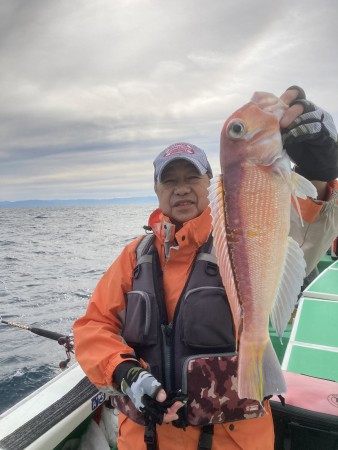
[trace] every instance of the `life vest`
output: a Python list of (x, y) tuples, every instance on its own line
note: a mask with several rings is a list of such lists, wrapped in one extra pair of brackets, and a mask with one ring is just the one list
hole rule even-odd
[[(184, 425), (203, 426), (209, 424), (259, 417), (265, 413), (260, 403), (253, 400), (239, 399), (237, 393), (237, 358), (234, 327), (231, 311), (212, 248), (212, 237), (198, 250), (188, 279), (177, 303), (172, 323), (168, 323), (163, 293), (162, 276), (158, 253), (153, 243), (154, 235), (146, 235), (137, 248), (137, 263), (134, 270), (133, 289), (127, 295), (126, 314), (122, 334), (125, 340), (134, 350), (137, 358), (147, 362), (149, 370), (162, 384), (167, 393), (179, 390), (188, 395), (188, 402), (185, 408), (185, 416)], [(137, 410), (127, 396), (116, 396), (111, 399), (114, 406), (139, 424), (144, 424), (143, 415)]]

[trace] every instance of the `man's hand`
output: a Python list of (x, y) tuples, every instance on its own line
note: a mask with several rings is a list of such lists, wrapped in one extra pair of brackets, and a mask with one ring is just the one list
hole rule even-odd
[(292, 86), (283, 93), (281, 98), (286, 104), (290, 106), (286, 111), (280, 122), (284, 146), (288, 154), (297, 167), (297, 172), (310, 180), (331, 181), (338, 177), (338, 159), (337, 132), (332, 118), (329, 114), (306, 99), (305, 92), (300, 88), (296, 86)]
[(161, 384), (147, 371), (141, 367), (134, 366), (130, 368), (124, 376), (121, 383), (121, 389), (124, 394), (128, 395), (138, 410), (141, 411), (144, 409), (143, 397), (145, 394), (152, 398), (159, 398), (159, 401), (164, 401), (166, 397), (165, 391), (163, 389)]
[(304, 90), (301, 88), (296, 86), (292, 86), (285, 91), (281, 96), (281, 100), (289, 106), (289, 107), (284, 114), (280, 122), (281, 129), (288, 128), (296, 118), (301, 115), (304, 111), (304, 105), (302, 104), (303, 100), (306, 100), (306, 96)]
[(167, 413), (164, 414), (163, 422), (165, 423), (169, 423), (179, 419), (179, 417), (177, 413), (180, 408), (184, 405), (184, 403), (180, 401), (176, 401), (174, 404), (167, 408)]
[(178, 419), (177, 410), (183, 406), (183, 402), (177, 401), (173, 405), (167, 406), (165, 400), (167, 399), (167, 395), (161, 384), (147, 371), (141, 367), (135, 366), (128, 369), (121, 382), (121, 388), (122, 392), (128, 395), (138, 410), (146, 414), (149, 414), (155, 422), (160, 424), (163, 422), (168, 423)]

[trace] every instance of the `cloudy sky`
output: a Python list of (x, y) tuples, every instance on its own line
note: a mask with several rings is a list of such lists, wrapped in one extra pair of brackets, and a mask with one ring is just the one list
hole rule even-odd
[(0, 200), (106, 198), (152, 195), (152, 162), (157, 153), (171, 143), (182, 141), (191, 142), (205, 149), (216, 173), (218, 168), (219, 135), (224, 122), (230, 113), (249, 100), (254, 91), (269, 91), (279, 96), (289, 85), (298, 84), (304, 88), (309, 99), (330, 112), (338, 124), (338, 62), (337, 53), (338, 31), (338, 2), (333, 0), (186, 0), (0, 0)]

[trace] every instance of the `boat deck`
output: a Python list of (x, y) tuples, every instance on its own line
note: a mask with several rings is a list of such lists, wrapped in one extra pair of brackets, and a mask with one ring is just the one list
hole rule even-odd
[(288, 371), (330, 380), (338, 382), (338, 328), (337, 324), (338, 310), (338, 260), (325, 269), (304, 291), (299, 303), (297, 312), (283, 361), (282, 365), (282, 369)]
[(313, 282), (307, 286), (300, 299), (292, 328), (288, 330), (290, 334), (282, 361), (282, 369), (284, 370), (287, 387), (285, 398), (286, 406), (282, 406), (280, 402), (274, 397), (271, 403), (275, 426), (275, 450), (336, 450), (338, 446), (338, 328), (337, 324), (338, 312), (338, 260), (327, 266)]

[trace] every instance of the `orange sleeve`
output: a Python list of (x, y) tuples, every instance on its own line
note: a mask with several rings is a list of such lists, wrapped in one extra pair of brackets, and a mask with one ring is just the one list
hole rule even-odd
[(136, 263), (135, 250), (140, 238), (127, 245), (120, 255), (103, 276), (97, 285), (89, 302), (85, 315), (76, 320), (73, 327), (75, 350), (75, 355), (80, 365), (92, 383), (101, 388), (112, 386), (112, 376), (117, 364), (132, 358), (122, 358), (120, 354), (134, 354), (133, 349), (126, 344), (120, 335), (125, 308), (125, 294), (132, 289), (133, 270)]
[[(314, 222), (320, 213), (323, 207), (324, 203), (324, 201), (313, 200), (313, 199), (308, 197), (305, 199), (298, 198), (299, 205), (300, 207), (301, 215), (304, 221), (310, 223)], [(295, 208), (295, 203), (293, 199), (292, 200), (294, 206)]]
[(290, 234), (298, 243), (303, 251), (306, 263), (306, 276), (309, 275), (332, 244), (338, 233), (338, 180), (328, 183), (327, 196), (327, 200), (323, 201), (315, 201), (310, 198), (304, 200), (300, 199), (299, 200), (304, 226), (301, 226), (301, 223), (293, 208), (291, 212)]
[[(305, 199), (298, 198), (298, 200), (303, 220), (308, 223), (312, 223), (316, 221), (319, 215), (323, 209), (326, 202), (332, 201), (334, 192), (338, 191), (338, 180), (333, 180), (327, 184), (327, 197), (326, 201), (316, 200), (308, 197)], [(292, 197), (292, 203), (296, 210), (297, 210), (295, 203)], [(335, 201), (338, 203), (338, 200)]]

